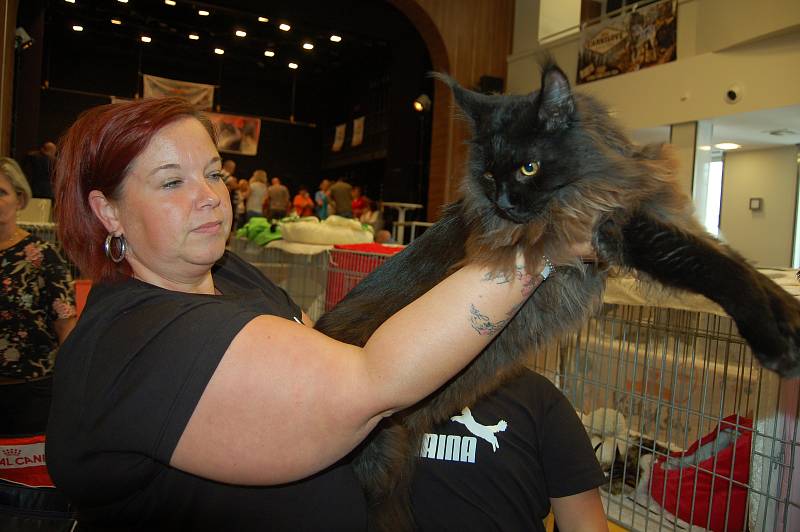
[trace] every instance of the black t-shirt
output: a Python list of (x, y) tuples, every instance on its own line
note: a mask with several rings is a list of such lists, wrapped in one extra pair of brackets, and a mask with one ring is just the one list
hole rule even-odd
[(558, 389), (544, 377), (527, 370), (492, 393), (438, 427), (424, 439), (412, 488), (412, 505), (417, 524), (422, 531), (501, 531), (544, 530), (542, 522), (551, 509), (549, 499), (577, 494), (601, 486), (605, 481), (585, 430), (570, 403)]
[(79, 323), (60, 350), (55, 371), (54, 396), (46, 442), (48, 467), (55, 483), (78, 505), (82, 526), (130, 530), (363, 530), (366, 525), (365, 500), (349, 464), (339, 463), (309, 479), (272, 487), (245, 487), (214, 482), (172, 468), (168, 464), (175, 447), (206, 386), (232, 339), (253, 318), (264, 313), (299, 320), (302, 312), (282, 290), (263, 277), (259, 271), (232, 254), (226, 254), (211, 271), (221, 296), (198, 295), (170, 291), (132, 279), (115, 285), (94, 285)]

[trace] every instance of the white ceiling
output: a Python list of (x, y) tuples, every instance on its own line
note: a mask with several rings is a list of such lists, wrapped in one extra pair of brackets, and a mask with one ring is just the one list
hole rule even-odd
[[(713, 127), (713, 143), (733, 142), (742, 146), (742, 150), (764, 149), (788, 145), (800, 145), (800, 106), (779, 108), (732, 115), (711, 119)], [(631, 130), (631, 136), (634, 141), (641, 144), (656, 142), (668, 142), (670, 134), (669, 126)], [(784, 134), (777, 135), (770, 132), (783, 132)]]

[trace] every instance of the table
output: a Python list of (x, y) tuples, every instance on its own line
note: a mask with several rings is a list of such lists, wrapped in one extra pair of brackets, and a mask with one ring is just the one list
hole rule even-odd
[(383, 202), (383, 208), (388, 207), (398, 209), (398, 217), (397, 242), (403, 244), (404, 230), (405, 214), (407, 210), (414, 210), (423, 208), (423, 205), (419, 204), (398, 202)]

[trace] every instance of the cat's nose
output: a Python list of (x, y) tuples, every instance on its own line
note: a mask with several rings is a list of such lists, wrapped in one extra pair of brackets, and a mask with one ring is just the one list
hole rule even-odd
[(507, 194), (501, 193), (497, 197), (495, 202), (498, 208), (503, 209), (501, 210), (507, 211), (513, 209), (514, 205), (511, 203)]

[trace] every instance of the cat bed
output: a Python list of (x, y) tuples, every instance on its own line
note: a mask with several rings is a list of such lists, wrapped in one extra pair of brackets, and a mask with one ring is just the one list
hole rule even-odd
[(747, 486), (749, 481), (752, 437), (752, 420), (734, 415), (722, 420), (716, 429), (691, 445), (687, 451), (682, 453), (671, 453), (666, 458), (662, 457), (654, 464), (651, 476), (650, 491), (652, 498), (671, 513), (688, 522), (701, 527), (707, 527), (714, 532), (729, 532), (744, 530), (747, 502)]
[(370, 243), (374, 240), (371, 228), (353, 219), (333, 215), (321, 222), (315, 217), (300, 218), (295, 221), (281, 221), (281, 230), (284, 241), (323, 245)]
[(265, 217), (252, 217), (246, 224), (237, 230), (236, 236), (246, 238), (262, 247), (272, 241), (281, 239), (282, 237), (280, 226), (278, 223), (270, 223)]

